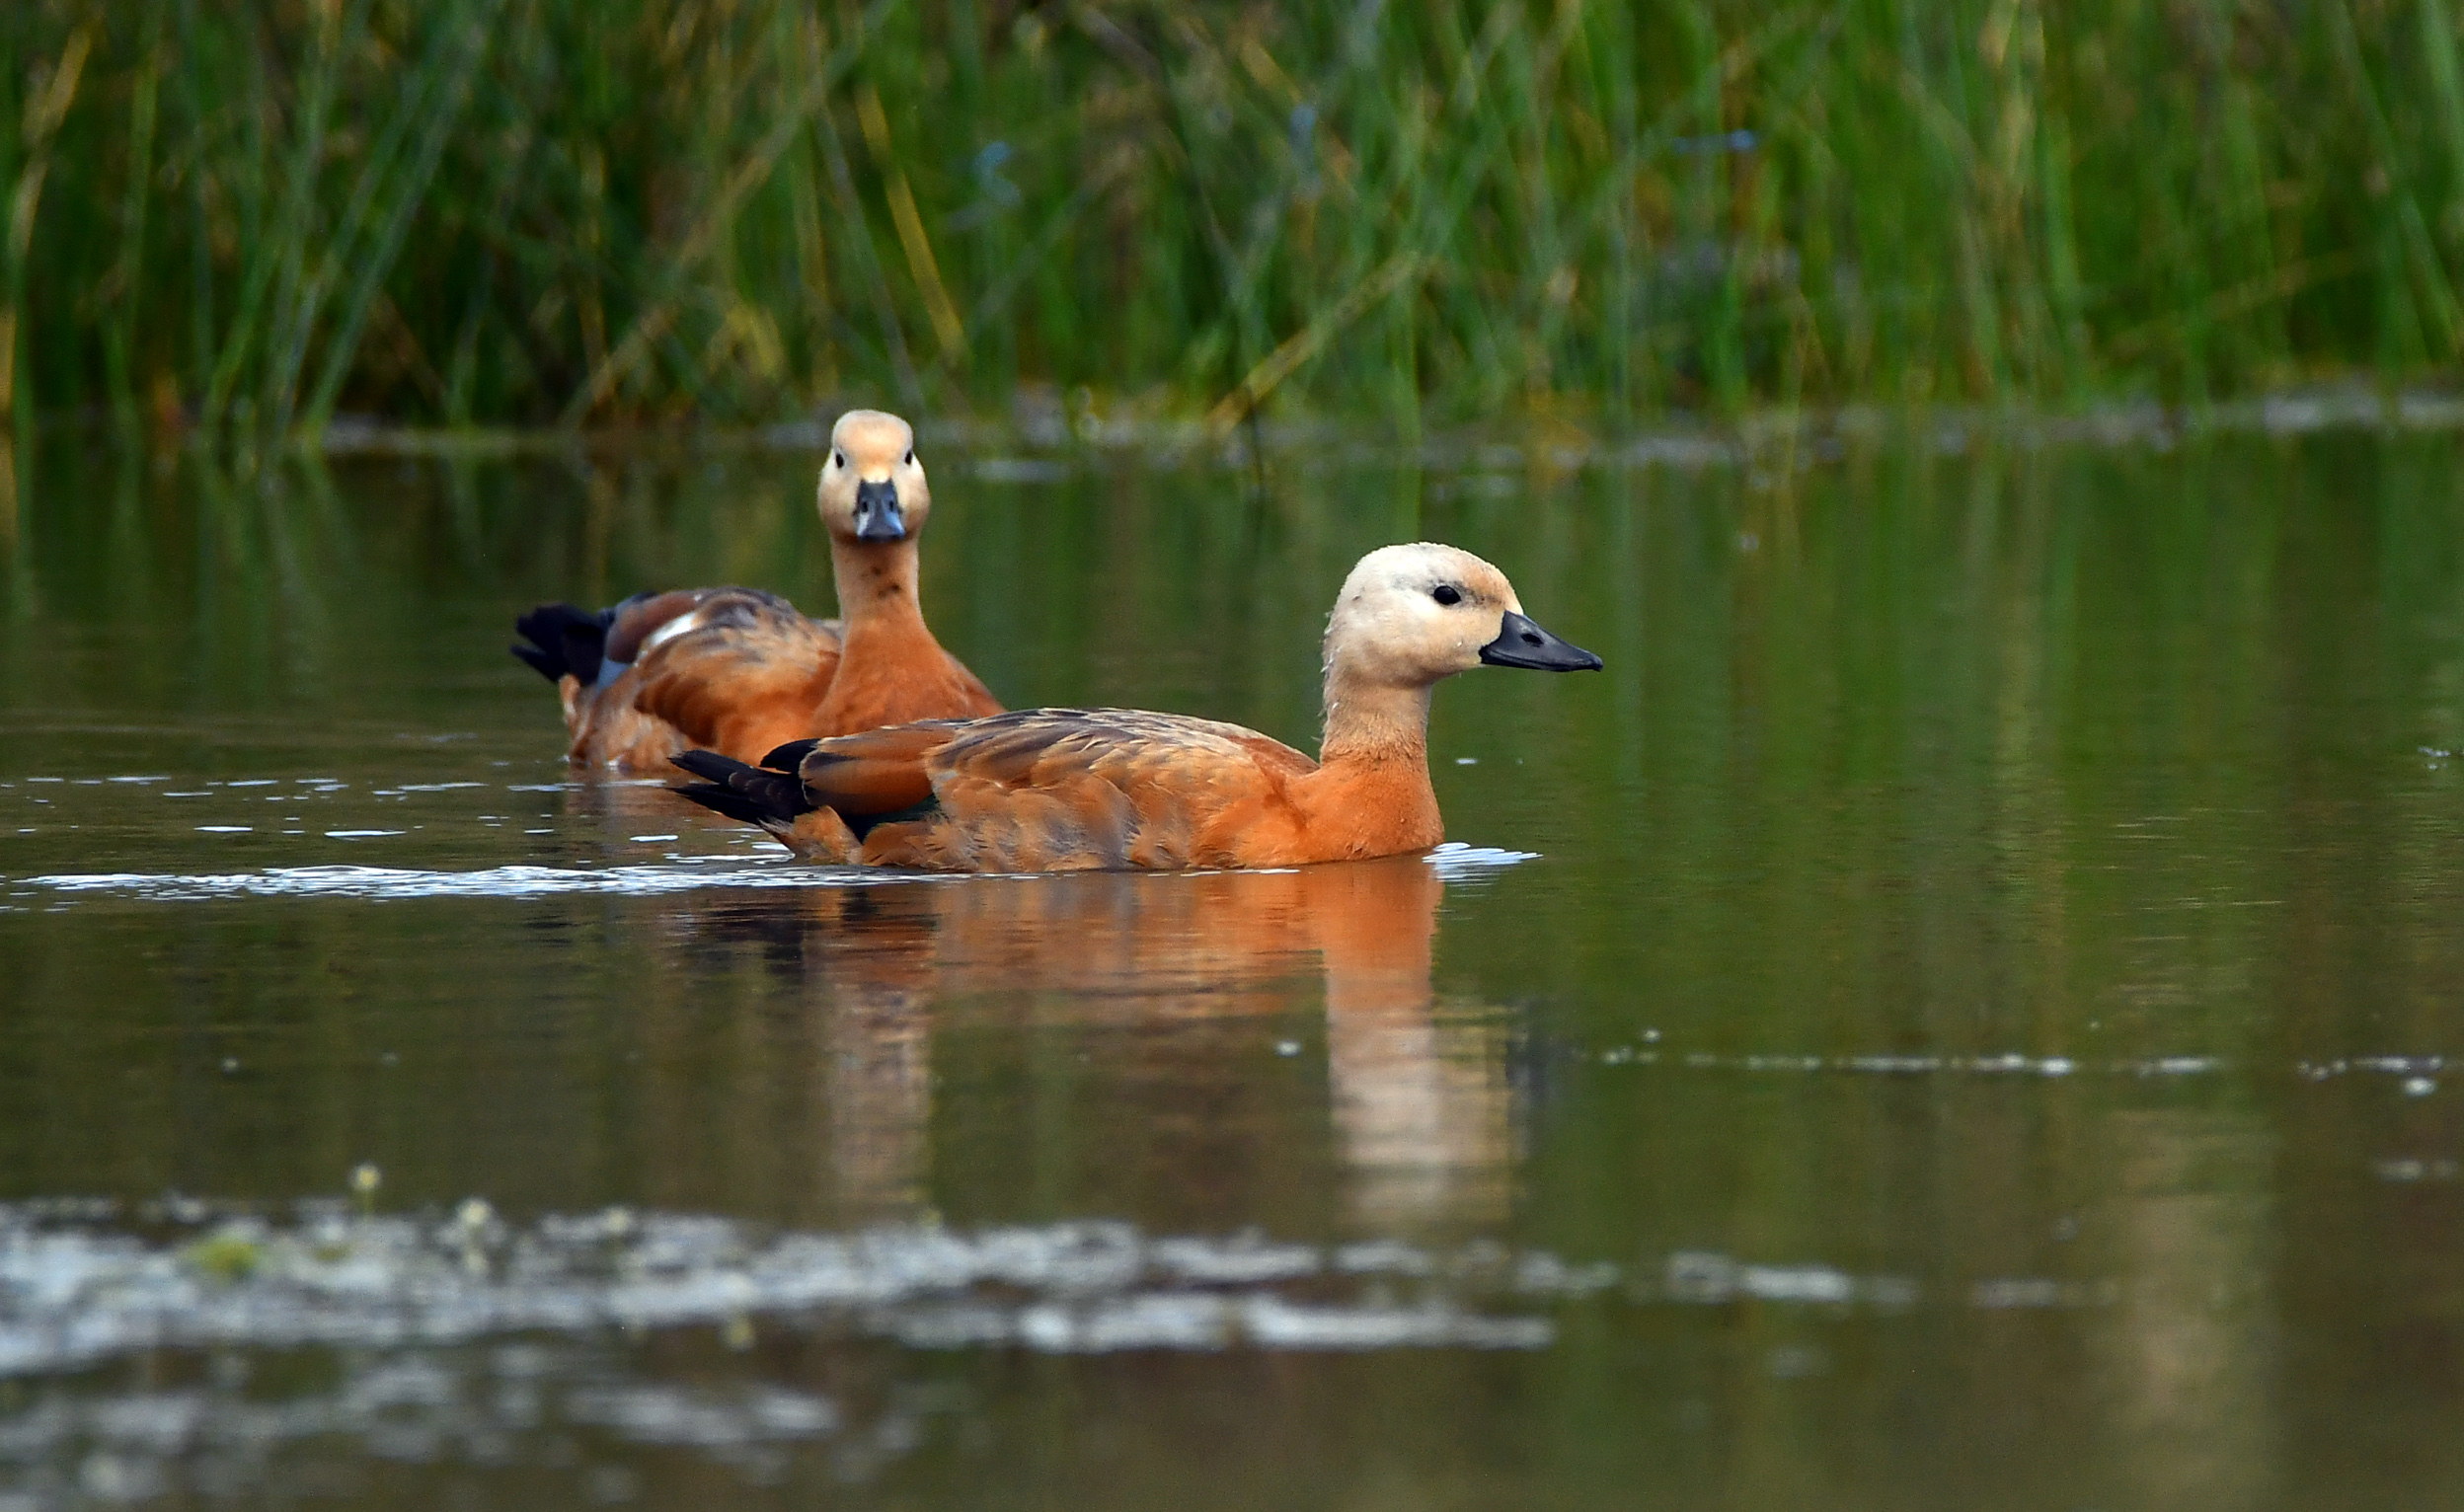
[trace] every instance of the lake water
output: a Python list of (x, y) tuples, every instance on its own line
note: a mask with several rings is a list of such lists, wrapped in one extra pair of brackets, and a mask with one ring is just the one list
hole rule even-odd
[(349, 462), (245, 486), (197, 462), (54, 442), (36, 471), (0, 610), (0, 1510), (92, 1506), (1258, 1508), (2363, 1508), (2464, 1505), (2464, 478), (2456, 435), (2355, 431), (2109, 447), (1979, 433), (1853, 438), (1746, 461), (1663, 446), (1579, 462), (1468, 447), (1419, 460), (1338, 443), (1278, 449), (1265, 479), (1202, 458), (935, 444), (924, 602), (939, 633), (1011, 705), (1097, 702), (1198, 712), (1313, 743), (1316, 636), (1348, 564), (1392, 538), (1448, 539), (1503, 566), (1535, 619), (1608, 660), (1593, 677), (1475, 671), (1437, 693), (1431, 758), (1453, 847), (1437, 856), (1281, 874), (850, 881), (646, 787), (575, 782), (549, 689), (502, 649), (532, 601), (734, 579), (829, 602), (808, 452)]

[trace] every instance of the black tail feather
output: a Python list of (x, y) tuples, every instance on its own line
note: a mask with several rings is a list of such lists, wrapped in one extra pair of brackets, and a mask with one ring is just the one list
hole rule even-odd
[(772, 816), (765, 806), (749, 797), (718, 784), (704, 783), (674, 787), (671, 792), (731, 819), (749, 824), (759, 825)]
[(563, 658), (535, 645), (526, 643), (514, 643), (508, 647), (511, 653), (536, 670), (553, 683), (560, 682), (564, 673)]
[(515, 630), (530, 645), (514, 644), (511, 652), (553, 683), (570, 673), (587, 684), (599, 676), (605, 639), (616, 610), (586, 611), (569, 603), (540, 604), (516, 620)]
[(818, 738), (806, 738), (785, 743), (775, 748), (762, 758), (760, 766), (769, 770), (787, 773), (798, 773), (805, 759), (819, 742)]
[(671, 764), (706, 781), (670, 790), (725, 816), (752, 823), (790, 823), (816, 806), (808, 798), (800, 779), (793, 775), (749, 766), (719, 753), (693, 749), (674, 756)]

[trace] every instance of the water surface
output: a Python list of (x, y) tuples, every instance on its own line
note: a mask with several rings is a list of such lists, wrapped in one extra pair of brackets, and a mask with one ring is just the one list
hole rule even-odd
[(1144, 454), (938, 450), (924, 600), (942, 638), (1011, 703), (1107, 703), (1196, 711), (1310, 743), (1322, 616), (1351, 559), (1392, 538), (1450, 539), (1502, 565), (1539, 620), (1608, 658), (1599, 677), (1473, 672), (1438, 692), (1431, 754), (1453, 848), (1433, 858), (1258, 875), (869, 879), (798, 869), (767, 841), (642, 786), (575, 781), (547, 687), (503, 652), (512, 613), (534, 600), (733, 579), (829, 602), (806, 453), (352, 463), (266, 483), (63, 440), (44, 455), (0, 607), (0, 1505), (1402, 1506), (2398, 1507), (2464, 1501), (2463, 1030), (2464, 500), (2453, 436), (2353, 432), (2120, 449), (1855, 441), (1803, 457), (1575, 466), (1475, 447), (1434, 468), (1366, 447), (1275, 457), (1262, 495), (1247, 471)]

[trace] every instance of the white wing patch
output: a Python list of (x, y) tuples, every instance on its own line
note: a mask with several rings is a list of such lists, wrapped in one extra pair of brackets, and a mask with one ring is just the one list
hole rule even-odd
[(703, 622), (700, 608), (674, 618), (659, 626), (645, 638), (637, 653), (637, 659), (667, 641), (701, 627)]

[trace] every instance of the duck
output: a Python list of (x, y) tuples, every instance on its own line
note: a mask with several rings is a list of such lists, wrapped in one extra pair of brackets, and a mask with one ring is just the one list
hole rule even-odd
[(717, 813), (763, 827), (805, 862), (952, 872), (1284, 868), (1406, 854), (1437, 846), (1444, 832), (1426, 762), (1426, 721), (1434, 685), (1480, 665), (1561, 672), (1601, 669), (1601, 658), (1555, 636), (1527, 617), (1503, 572), (1458, 547), (1425, 542), (1382, 547), (1361, 559), (1342, 585), (1323, 640), (1323, 731), (1317, 760), (1251, 728), (1183, 715), (1112, 709), (1034, 709), (969, 719), (925, 720), (781, 745), (754, 764), (713, 749), (679, 752), (672, 763), (700, 781), (673, 790)]
[(855, 410), (838, 417), (817, 486), (817, 509), (829, 534), (840, 619), (811, 619), (777, 594), (737, 585), (642, 593), (596, 612), (562, 603), (540, 605), (518, 619), (512, 653), (558, 686), (563, 702), (572, 765), (585, 770), (656, 775), (680, 752), (700, 747), (751, 761), (785, 743), (933, 718), (969, 718), (1001, 713), (1002, 706), (979, 679), (937, 642), (924, 619), (918, 596), (918, 540), (931, 508), (931, 491), (907, 421), (886, 412)]

